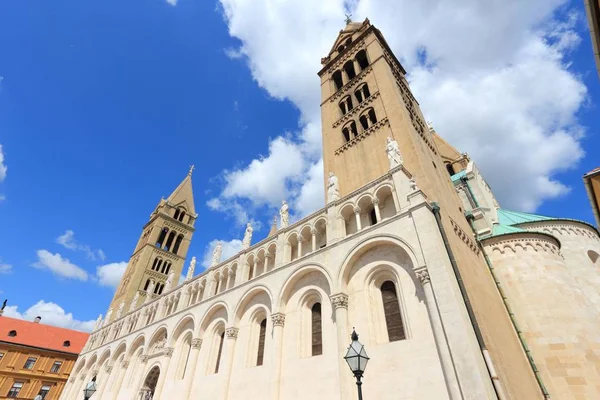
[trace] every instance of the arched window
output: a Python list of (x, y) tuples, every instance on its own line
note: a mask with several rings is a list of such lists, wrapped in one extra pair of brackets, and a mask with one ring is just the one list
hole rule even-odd
[(373, 109), (371, 109), (368, 111), (368, 115), (371, 125), (375, 124), (377, 121), (377, 119), (375, 113)]
[(448, 163), (445, 163), (446, 168), (450, 176), (452, 176), (454, 175), (454, 171), (451, 163), (447, 162)]
[(367, 130), (369, 127), (369, 121), (366, 114), (364, 114), (360, 116), (359, 121), (360, 122), (363, 129), (363, 130)]
[(145, 291), (147, 290), (150, 283), (150, 279), (147, 279), (147, 280), (144, 287), (144, 291)]
[(180, 215), (179, 217), (179, 221), (182, 222), (183, 222), (184, 216), (186, 215), (185, 211), (182, 210)]
[(153, 262), (153, 264), (151, 268), (152, 270), (156, 270), (158, 261), (160, 260), (158, 259), (160, 258), (156, 257)]
[(174, 215), (174, 219), (177, 219), (175, 220), (179, 219), (180, 211), (179, 209), (176, 209)]
[(183, 341), (180, 355), (180, 359), (178, 364), (179, 366), (178, 370), (177, 379), (184, 379), (185, 375), (187, 371), (187, 367), (191, 351), (191, 337), (185, 337), (187, 338)]
[(360, 87), (360, 91), (362, 91), (362, 94), (365, 100), (371, 96), (370, 91), (367, 84), (365, 83)]
[[(156, 267), (156, 271), (160, 271), (161, 265), (163, 265), (163, 261), (164, 260), (160, 259), (159, 260)], [(164, 263), (166, 264), (166, 260)]]
[(395, 341), (402, 340), (406, 338), (403, 325), (395, 284), (391, 281), (385, 281), (381, 286), (382, 299), (388, 335), (389, 341)]
[(339, 69), (332, 74), (332, 78), (334, 82), (336, 91), (340, 90), (343, 86), (342, 72)]
[(170, 250), (172, 244), (175, 237), (175, 232), (173, 231), (172, 230), (169, 234), (168, 238), (165, 245), (164, 249), (168, 251)]
[(347, 124), (346, 124), (342, 130), (343, 138), (344, 136), (344, 141), (347, 142), (351, 140), (358, 135), (358, 132), (356, 126), (356, 122), (352, 121)]
[(312, 356), (321, 355), (322, 353), (322, 328), (321, 307), (321, 303), (315, 303), (311, 309), (311, 329), (312, 351)]
[(361, 71), (368, 67), (369, 63), (366, 52), (365, 50), (360, 50), (356, 55), (356, 57), (355, 57), (361, 69)]
[(179, 249), (184, 236), (181, 234), (179, 235), (178, 235), (174, 245), (173, 248), (173, 253), (177, 254), (177, 253)]
[(374, 207), (369, 213), (370, 221), (371, 221), (371, 225), (375, 225), (377, 223), (377, 219), (375, 209)]
[(350, 60), (344, 64), (343, 68), (346, 73), (348, 80), (352, 80), (356, 75), (355, 69), (354, 68), (354, 64), (352, 60)]
[(172, 264), (171, 262), (170, 262), (166, 264), (165, 272), (163, 273), (168, 274), (170, 272), (170, 268)]
[(257, 361), (256, 365), (259, 366), (263, 365), (264, 357), (264, 347), (265, 343), (266, 327), (267, 321), (265, 317), (260, 324), (260, 329), (258, 347), (257, 357)]
[(342, 130), (343, 138), (344, 136), (344, 141), (346, 142), (350, 141), (351, 137), (350, 136), (350, 128), (348, 127), (344, 127)]
[(224, 341), (225, 332), (224, 332), (222, 333), (221, 333), (220, 337), (218, 350), (216, 364), (214, 373), (218, 373), (221, 359), (223, 343)]
[(341, 112), (342, 110), (342, 115), (344, 115), (349, 112), (353, 109), (353, 105), (352, 100), (350, 96), (346, 96), (340, 101), (339, 105)]
[(248, 280), (251, 280), (253, 278), (254, 272), (254, 265), (251, 263), (250, 262), (249, 269)]
[(162, 247), (164, 241), (166, 236), (169, 231), (169, 229), (167, 228), (163, 228), (161, 231), (161, 232), (157, 241), (156, 244), (157, 247)]
[(341, 101), (340, 100), (339, 107), (342, 114), (343, 115), (347, 114), (345, 113), (347, 112), (345, 99)]

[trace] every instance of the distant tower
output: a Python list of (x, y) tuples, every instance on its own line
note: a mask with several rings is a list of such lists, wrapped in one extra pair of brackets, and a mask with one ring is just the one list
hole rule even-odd
[[(109, 308), (113, 319), (124, 300), (123, 314), (128, 311), (132, 300), (138, 291), (141, 298), (137, 306), (149, 295), (157, 295), (166, 290), (165, 283), (169, 274), (173, 271), (176, 281), (180, 277), (194, 230), (194, 224), (197, 217), (195, 211), (191, 178), (193, 166), (186, 177), (166, 200), (163, 197), (151, 215), (149, 221), (143, 228), (142, 234), (130, 259), (126, 270), (116, 291)], [(150, 280), (155, 282), (153, 294), (146, 292), (150, 285)]]

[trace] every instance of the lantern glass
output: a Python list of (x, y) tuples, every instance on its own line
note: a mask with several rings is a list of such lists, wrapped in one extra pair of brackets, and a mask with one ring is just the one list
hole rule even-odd
[(353, 373), (362, 375), (366, 368), (369, 358), (365, 350), (363, 345), (358, 341), (358, 336), (354, 330), (352, 336), (352, 342), (346, 354), (345, 359)]
[(86, 386), (84, 390), (84, 395), (86, 399), (88, 399), (96, 392), (97, 388), (96, 382), (96, 378), (94, 377)]

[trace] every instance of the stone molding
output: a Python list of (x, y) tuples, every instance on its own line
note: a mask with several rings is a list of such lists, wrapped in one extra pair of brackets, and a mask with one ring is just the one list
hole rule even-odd
[[(521, 248), (524, 251), (544, 252), (560, 255), (560, 251), (557, 245), (549, 238), (547, 239), (527, 237), (522, 238), (504, 239), (499, 240), (498, 242), (491, 246), (491, 251), (498, 250), (501, 254), (505, 254), (507, 249), (517, 254), (517, 248)], [(530, 232), (535, 234), (537, 232)]]
[(193, 338), (191, 342), (191, 345), (193, 349), (200, 349), (202, 344), (202, 339), (198, 338)]
[(428, 270), (425, 268), (421, 268), (423, 269), (415, 270), (415, 274), (418, 279), (419, 279), (420, 283), (424, 286), (428, 283), (430, 283), (430, 276)]
[(281, 313), (275, 313), (271, 315), (271, 317), (273, 326), (279, 326), (283, 327), (285, 323), (285, 314)]
[(229, 327), (231, 328), (227, 328), (225, 332), (228, 339), (237, 339), (239, 331), (239, 329), (234, 327)]
[(338, 293), (330, 296), (330, 300), (332, 304), (334, 307), (334, 309), (343, 308), (347, 309), (348, 307), (348, 295), (344, 293)]
[(454, 232), (475, 254), (479, 255), (480, 251), (480, 250), (476, 242), (470, 236), (470, 235), (463, 231), (458, 225), (451, 217), (450, 220)]

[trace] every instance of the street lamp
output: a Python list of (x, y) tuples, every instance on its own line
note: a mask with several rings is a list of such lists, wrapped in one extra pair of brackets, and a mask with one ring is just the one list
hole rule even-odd
[(91, 396), (95, 393), (97, 389), (96, 380), (96, 376), (94, 376), (91, 381), (87, 384), (83, 392), (84, 392), (84, 398), (85, 400), (89, 400)]
[(362, 400), (362, 390), (361, 386), (362, 384), (361, 379), (366, 368), (369, 358), (367, 355), (363, 345), (358, 341), (358, 335), (354, 329), (351, 336), (352, 341), (344, 358), (356, 378), (356, 382), (358, 390), (358, 399)]

